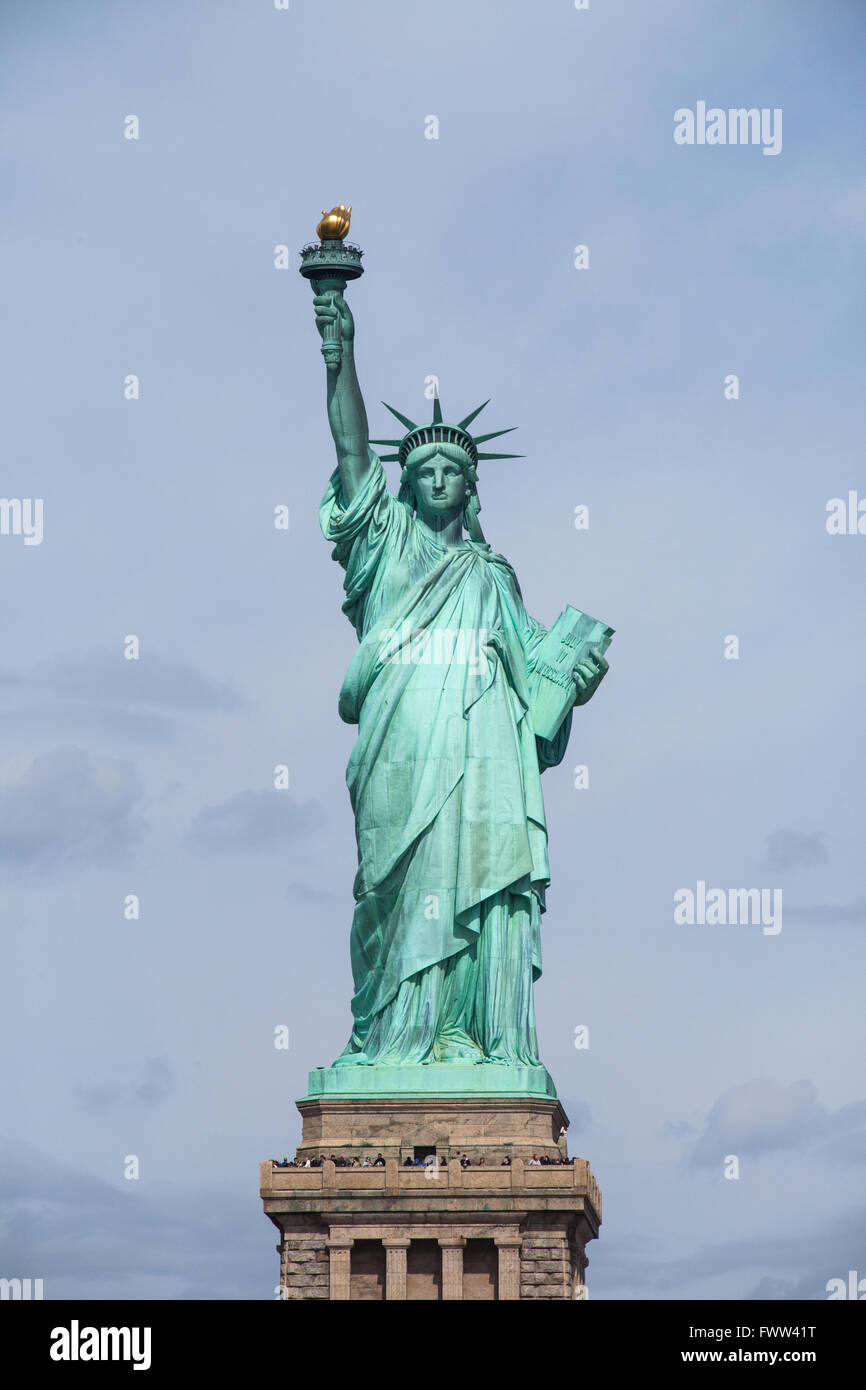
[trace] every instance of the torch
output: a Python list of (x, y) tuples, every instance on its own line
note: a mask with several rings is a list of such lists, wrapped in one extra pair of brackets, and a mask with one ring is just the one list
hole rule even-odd
[[(301, 251), (300, 274), (310, 281), (314, 296), (331, 290), (343, 293), (349, 280), (355, 280), (363, 274), (361, 262), (362, 252), (360, 248), (344, 241), (350, 226), (351, 206), (337, 205), (329, 212), (324, 212), (316, 231), (320, 242), (307, 244)], [(342, 354), (339, 322), (336, 318), (325, 325), (321, 350), (328, 370), (339, 370)]]

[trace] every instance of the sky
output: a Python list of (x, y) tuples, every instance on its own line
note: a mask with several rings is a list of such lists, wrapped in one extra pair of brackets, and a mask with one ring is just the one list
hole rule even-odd
[[(334, 461), (310, 290), (294, 269), (323, 209), (345, 201), (367, 271), (348, 291), (372, 436), (393, 434), (382, 400), (424, 419), (433, 375), (448, 420), (488, 399), (485, 429), (520, 426), (507, 445), (526, 456), (480, 466), (484, 534), (515, 566), (528, 610), (546, 625), (570, 602), (615, 627), (609, 676), (575, 721), (565, 762), (543, 776), (552, 866), (536, 1004), (541, 1054), (570, 1118), (569, 1151), (588, 1158), (604, 1195), (604, 1225), (589, 1249), (589, 1299), (825, 1299), (828, 1280), (866, 1273), (862, 649), (866, 536), (856, 532), (856, 501), (864, 497), (862, 347), (866, 13), (856, 2), (635, 0), (440, 3), (156, 0), (146, 5), (7, 1), (0, 14), (3, 81), (2, 497), (43, 504), (38, 544), (0, 507), (0, 882), (3, 1028), (0, 1275), (43, 1278), (46, 1298), (273, 1299), (276, 1231), (260, 1211), (257, 1162), (296, 1146), (308, 1071), (333, 1061), (348, 1039), (354, 828), (343, 776), (355, 733), (337, 717), (337, 693), (356, 644), (317, 509)], [(675, 894), (696, 887), (780, 891), (782, 928), (676, 922)], [(777, 111), (781, 146), (675, 142), (675, 113), (699, 107)], [(854, 492), (854, 534), (830, 534), (828, 505)]]

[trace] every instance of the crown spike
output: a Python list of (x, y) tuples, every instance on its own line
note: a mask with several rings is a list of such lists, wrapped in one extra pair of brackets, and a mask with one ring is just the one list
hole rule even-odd
[(459, 422), (459, 428), (465, 429), (488, 404), (491, 398), (488, 398), (488, 400), (484, 402), (466, 417)]
[(385, 402), (380, 402), (411, 432), (418, 428), (417, 424)]
[(509, 427), (509, 428), (488, 433), (484, 435), (474, 437), (476, 445), (493, 439), (510, 432), (511, 432), (518, 427)]
[(383, 461), (404, 463), (411, 450), (425, 443), (444, 442), (459, 443), (475, 460), (514, 459), (525, 458), (523, 454), (480, 451), (477, 446), (512, 432), (516, 426), (490, 432), (474, 437), (467, 427), (491, 401), (486, 400), (456, 425), (444, 422), (437, 386), (433, 399), (433, 416), (431, 424), (419, 425), (385, 402), (381, 403), (409, 432), (400, 439), (384, 438), (370, 439), (371, 444), (386, 446), (399, 452), (380, 456)]

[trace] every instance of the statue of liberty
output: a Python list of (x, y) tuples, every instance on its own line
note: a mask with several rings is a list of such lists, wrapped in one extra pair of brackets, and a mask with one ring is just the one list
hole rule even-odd
[[(479, 452), (479, 445), (509, 431), (473, 436), (468, 429), (483, 406), (453, 425), (444, 421), (437, 395), (431, 424), (420, 425), (388, 406), (407, 432), (398, 439), (372, 441), (396, 449), (381, 458), (373, 451), (355, 367), (353, 317), (340, 290), (329, 289), (314, 295), (316, 322), (326, 345), (328, 416), (338, 458), (320, 507), (321, 528), (345, 574), (343, 608), (360, 641), (339, 695), (339, 714), (359, 731), (346, 773), (359, 847), (350, 953), (354, 982), (352, 1037), (334, 1066), (486, 1063), (539, 1067), (532, 988), (541, 971), (540, 926), (549, 874), (541, 772), (561, 762), (569, 739), (572, 707), (590, 700), (607, 669), (603, 642), (584, 643), (578, 660), (567, 668), (567, 698), (557, 727), (538, 733), (531, 686), (549, 632), (525, 610), (514, 569), (485, 542), (479, 521), (478, 460), (516, 456)], [(382, 459), (400, 464), (399, 492), (389, 491)]]

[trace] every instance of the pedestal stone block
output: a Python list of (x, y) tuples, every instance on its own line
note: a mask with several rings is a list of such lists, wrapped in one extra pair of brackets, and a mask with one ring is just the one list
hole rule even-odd
[[(494, 1298), (510, 1301), (569, 1300), (585, 1297), (586, 1244), (597, 1236), (601, 1218), (601, 1194), (585, 1159), (535, 1166), (531, 1156), (557, 1158), (565, 1152), (561, 1131), (569, 1124), (559, 1101), (549, 1096), (310, 1096), (297, 1103), (304, 1123), (299, 1156), (326, 1156), (322, 1167), (278, 1168), (272, 1160), (261, 1163), (261, 1194), (265, 1211), (280, 1231), (281, 1293), (287, 1301), (385, 1298), (392, 1301)], [(346, 1159), (383, 1156), (380, 1167), (339, 1166), (330, 1155)], [(406, 1157), (426, 1159), (426, 1167), (405, 1166)], [(463, 1169), (459, 1158), (466, 1153), (473, 1165)]]

